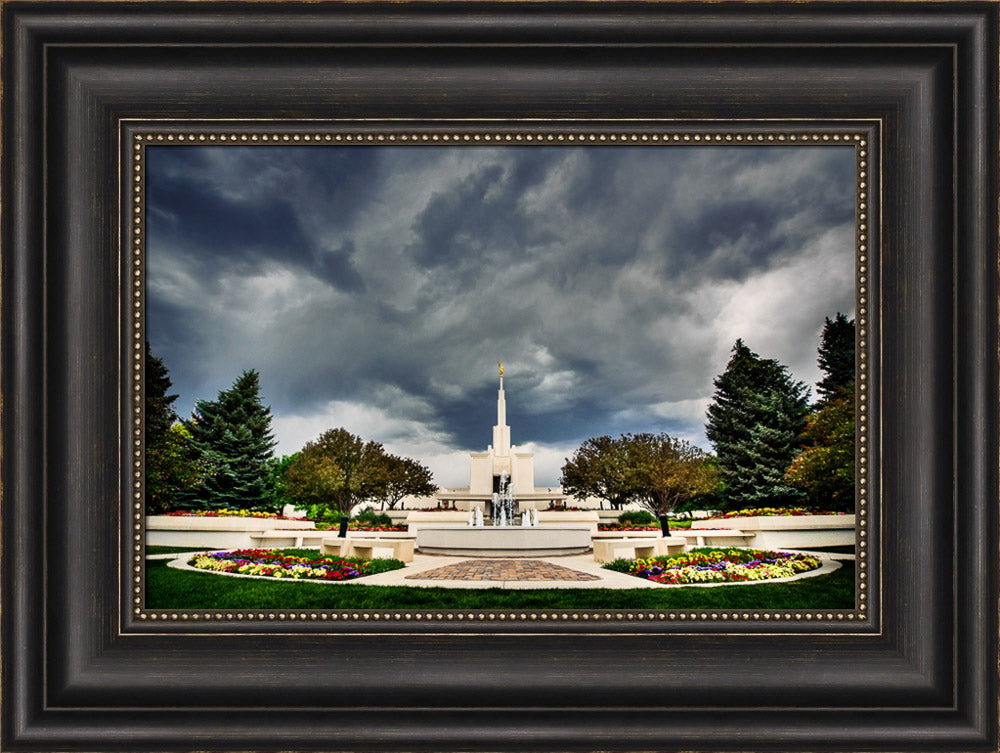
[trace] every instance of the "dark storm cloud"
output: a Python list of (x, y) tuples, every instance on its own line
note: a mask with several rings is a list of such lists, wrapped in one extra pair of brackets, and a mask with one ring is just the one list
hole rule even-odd
[[(814, 381), (817, 340), (824, 317), (853, 310), (853, 151), (844, 147), (152, 147), (148, 158), (148, 328), (154, 352), (164, 357), (181, 396), (181, 409), (228, 386), (242, 368), (258, 368), (285, 453), (336, 424), (428, 459), (442, 483), (458, 484), (468, 465), (449, 470), (459, 452), (486, 446), (495, 417), (496, 360), (507, 363), (508, 415), (515, 443), (532, 442), (551, 465), (587, 436), (628, 431), (668, 431), (703, 443), (704, 406), (737, 336), (763, 355), (787, 362), (797, 378)], [(556, 470), (541, 468), (538, 483), (555, 483)]]
[(366, 177), (371, 167), (371, 154), (363, 151), (322, 150), (294, 147), (262, 147), (240, 150), (222, 150), (193, 146), (151, 147), (147, 159), (148, 232), (151, 244), (191, 250), (191, 263), (200, 265), (199, 273), (210, 278), (232, 266), (258, 265), (268, 262), (298, 265), (343, 290), (358, 291), (363, 283), (352, 264), (353, 244), (330, 245), (314, 234), (314, 227), (303, 212), (312, 196), (323, 195), (322, 213), (328, 220), (349, 223), (354, 210), (365, 202)]

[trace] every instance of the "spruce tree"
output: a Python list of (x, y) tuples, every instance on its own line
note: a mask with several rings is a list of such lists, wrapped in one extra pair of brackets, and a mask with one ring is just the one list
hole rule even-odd
[(147, 513), (153, 514), (169, 510), (173, 502), (174, 485), (171, 481), (174, 458), (170, 433), (171, 426), (179, 418), (172, 406), (178, 395), (168, 394), (172, 384), (168, 371), (161, 359), (152, 355), (150, 344), (146, 340), (145, 347), (145, 498)]
[(170, 427), (178, 418), (172, 405), (179, 395), (168, 393), (172, 385), (168, 370), (161, 359), (152, 355), (150, 344), (146, 340), (145, 347), (145, 437), (147, 451), (154, 450), (164, 439)]
[(737, 340), (726, 370), (714, 380), (715, 392), (708, 413), (706, 435), (715, 448), (719, 468), (727, 485), (726, 498), (732, 509), (766, 506), (787, 506), (801, 501), (804, 493), (786, 483), (785, 473), (793, 460), (808, 409), (808, 391), (804, 384), (793, 380), (786, 367), (772, 359), (762, 359), (741, 341)]
[(273, 500), (268, 481), (270, 460), (275, 442), (270, 426), (271, 410), (261, 402), (259, 376), (254, 369), (242, 373), (228, 390), (221, 390), (216, 401), (198, 400), (193, 415), (186, 425), (191, 434), (193, 445), (207, 469), (203, 485), (185, 498), (185, 506), (206, 509), (252, 509), (266, 506)]
[(846, 392), (853, 392), (855, 377), (855, 321), (838, 312), (833, 321), (826, 317), (822, 332), (818, 363), (825, 375), (816, 385), (821, 405), (844, 396)]

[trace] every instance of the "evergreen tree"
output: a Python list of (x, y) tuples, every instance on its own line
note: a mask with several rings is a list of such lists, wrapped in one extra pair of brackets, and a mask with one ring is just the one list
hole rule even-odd
[(179, 395), (168, 393), (172, 385), (168, 370), (161, 359), (152, 355), (150, 344), (146, 340), (145, 347), (145, 436), (147, 451), (158, 446), (164, 439), (170, 427), (178, 418), (172, 405)]
[(763, 506), (787, 506), (801, 501), (803, 493), (788, 484), (784, 477), (798, 447), (798, 438), (804, 427), (808, 406), (808, 391), (804, 384), (793, 380), (786, 367), (772, 359), (763, 359), (747, 347), (742, 340), (737, 340), (726, 370), (715, 379), (713, 402), (709, 407), (706, 435), (715, 448), (719, 468), (727, 485), (726, 496), (728, 506), (734, 509)]
[(833, 400), (843, 397), (846, 392), (853, 392), (855, 379), (855, 321), (838, 312), (833, 321), (826, 317), (821, 337), (821, 344), (818, 350), (818, 364), (825, 375), (817, 384), (817, 392), (820, 398), (820, 404), (826, 404)]
[(216, 401), (198, 400), (193, 415), (186, 425), (191, 434), (193, 446), (207, 468), (207, 474), (201, 487), (192, 494), (185, 495), (186, 506), (207, 509), (249, 509), (265, 507), (273, 500), (268, 481), (270, 457), (276, 443), (272, 434), (270, 409), (261, 403), (259, 376), (255, 370), (242, 372), (229, 390), (220, 391)]
[(190, 435), (178, 421), (178, 417), (172, 406), (178, 395), (168, 393), (172, 385), (168, 370), (161, 359), (152, 355), (150, 346), (147, 340), (145, 354), (145, 489), (146, 512), (150, 515), (170, 511), (177, 506), (178, 496), (200, 484), (202, 473), (201, 467), (191, 456), (189, 443)]

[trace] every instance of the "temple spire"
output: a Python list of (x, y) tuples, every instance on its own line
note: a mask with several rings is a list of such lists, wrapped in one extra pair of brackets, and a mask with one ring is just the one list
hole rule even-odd
[(500, 372), (497, 405), (497, 423), (493, 428), (493, 448), (497, 455), (505, 457), (509, 455), (511, 451), (510, 436), (510, 430), (506, 421), (506, 412), (505, 395), (503, 385), (503, 367), (502, 363), (498, 362)]
[(500, 364), (500, 372), (498, 396), (497, 409), (497, 426), (501, 427), (506, 426), (505, 396), (503, 386), (503, 368)]

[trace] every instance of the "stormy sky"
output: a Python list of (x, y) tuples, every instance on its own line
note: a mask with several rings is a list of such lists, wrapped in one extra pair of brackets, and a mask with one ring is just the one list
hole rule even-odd
[(189, 416), (196, 399), (213, 399), (246, 368), (260, 372), (263, 400), (271, 407), (279, 454), (292, 453), (327, 429), (339, 426), (427, 464), (443, 487), (468, 485), (468, 452), (486, 449), (495, 420), (497, 361), (503, 361), (511, 441), (535, 452), (536, 484), (555, 485), (564, 459), (588, 436), (662, 430), (710, 449), (704, 437), (705, 409), (737, 337), (756, 352), (787, 364), (796, 380), (817, 382), (816, 350), (825, 315), (853, 314), (854, 150), (844, 146), (162, 146), (147, 150), (147, 334), (154, 353), (169, 367), (180, 415)]

